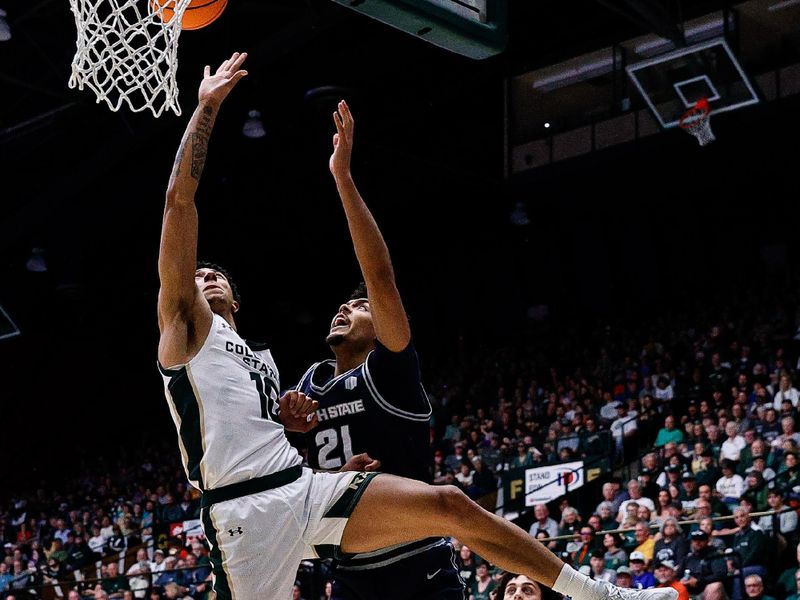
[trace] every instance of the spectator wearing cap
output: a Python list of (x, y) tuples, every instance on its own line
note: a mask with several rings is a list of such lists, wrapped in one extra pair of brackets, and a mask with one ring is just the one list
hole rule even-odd
[(725, 596), (724, 583), (727, 577), (728, 569), (724, 556), (717, 554), (716, 550), (709, 546), (709, 534), (701, 530), (695, 530), (690, 535), (690, 551), (686, 558), (684, 568), (689, 571), (689, 578), (683, 581), (692, 597), (699, 597), (703, 600), (723, 600)]
[(654, 575), (646, 569), (647, 560), (642, 552), (634, 551), (629, 558), (629, 567), (631, 571), (632, 579), (631, 587), (638, 589), (646, 589), (656, 586), (656, 581)]
[(657, 480), (657, 483), (661, 489), (668, 489), (670, 485), (673, 485), (680, 489), (682, 470), (680, 465), (674, 464), (668, 464), (664, 469), (664, 470)]
[(592, 551), (590, 558), (590, 577), (595, 580), (602, 580), (613, 584), (616, 583), (616, 574), (614, 570), (607, 568), (605, 558), (605, 550), (601, 548), (597, 548)]
[(697, 483), (695, 475), (690, 471), (683, 471), (681, 478), (681, 484), (679, 500), (681, 501), (682, 509), (684, 514), (691, 516), (694, 512), (699, 495), (697, 487)]
[(686, 538), (682, 535), (682, 531), (677, 519), (673, 517), (667, 517), (662, 524), (660, 530), (660, 538), (655, 542), (654, 551), (654, 564), (657, 568), (662, 561), (671, 560), (681, 573), (685, 559), (689, 551), (689, 543)]
[(656, 503), (660, 487), (655, 483), (653, 471), (649, 468), (643, 466), (639, 472), (638, 479), (641, 485), (642, 495), (653, 500), (654, 504)]
[(666, 443), (671, 442), (679, 444), (684, 441), (684, 434), (682, 430), (676, 427), (676, 421), (674, 415), (667, 415), (664, 419), (664, 426), (659, 430), (654, 443), (654, 447), (658, 448), (662, 448)]
[(744, 491), (744, 481), (742, 477), (735, 472), (735, 463), (729, 459), (721, 459), (720, 464), (722, 471), (722, 476), (716, 483), (716, 490), (724, 503), (730, 506), (737, 505), (741, 496)]
[(616, 573), (616, 586), (623, 588), (632, 588), (632, 573), (630, 568), (626, 565), (622, 565), (617, 568)]
[(677, 579), (677, 575), (680, 571), (675, 563), (671, 560), (664, 560), (655, 568), (655, 576), (658, 582), (657, 587), (670, 587), (674, 589), (678, 592), (678, 600), (690, 600), (690, 596), (688, 590), (684, 584)]
[(744, 578), (745, 596), (748, 600), (774, 600), (776, 599), (764, 593), (764, 585), (762, 577), (756, 574), (752, 574)]

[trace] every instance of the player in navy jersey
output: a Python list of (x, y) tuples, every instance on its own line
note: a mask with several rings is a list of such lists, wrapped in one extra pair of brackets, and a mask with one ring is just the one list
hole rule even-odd
[[(354, 184), (351, 173), (351, 159), (354, 121), (346, 102), (340, 101), (334, 120), (338, 129), (334, 139), (334, 150), (329, 163), (345, 212), (355, 252), (364, 280), (348, 301), (341, 305), (333, 318), (326, 340), (336, 359), (315, 363), (306, 372), (295, 389), (318, 402), (319, 425), (304, 437), (309, 465), (317, 469), (337, 469), (355, 455), (365, 453), (380, 462), (380, 471), (430, 483), (430, 455), (429, 424), (431, 408), (422, 380), (416, 351), (412, 342), (408, 318), (398, 291), (388, 250), (380, 230)], [(399, 598), (464, 600), (466, 587), (455, 566), (453, 546), (443, 538), (430, 538), (334, 562), (334, 597), (338, 600), (365, 600), (378, 597), (388, 600)], [(403, 587), (387, 588), (385, 581), (404, 581)]]

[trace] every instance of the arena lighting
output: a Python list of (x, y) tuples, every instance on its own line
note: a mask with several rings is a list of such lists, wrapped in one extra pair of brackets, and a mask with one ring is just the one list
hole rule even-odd
[(244, 123), (242, 130), (244, 136), (252, 139), (256, 139), (265, 137), (266, 131), (262, 120), (260, 111), (256, 110), (250, 110), (248, 113), (248, 117)]
[(6, 41), (10, 40), (12, 36), (10, 26), (6, 18), (7, 17), (7, 13), (4, 9), (0, 8), (0, 41)]
[(40, 248), (36, 247), (32, 249), (31, 254), (26, 263), (26, 269), (30, 272), (40, 273), (47, 272), (47, 265), (44, 256), (44, 250)]

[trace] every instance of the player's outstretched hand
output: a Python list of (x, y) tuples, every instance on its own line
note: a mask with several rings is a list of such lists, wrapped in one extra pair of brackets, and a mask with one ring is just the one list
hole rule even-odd
[(287, 431), (305, 433), (316, 427), (318, 423), (317, 410), (318, 406), (318, 402), (310, 398), (301, 392), (293, 391), (289, 391), (282, 396), (279, 401), (280, 419), (282, 423)]
[(381, 464), (379, 460), (371, 458), (366, 452), (352, 456), (339, 471), (350, 471), (371, 472), (380, 470)]
[(343, 99), (337, 104), (337, 110), (333, 114), (333, 118), (337, 131), (333, 137), (333, 152), (329, 161), (329, 167), (331, 172), (337, 180), (350, 175), (350, 166), (353, 142), (354, 120), (347, 104)]
[(204, 77), (200, 85), (198, 96), (200, 102), (207, 99), (211, 99), (220, 102), (225, 99), (231, 90), (241, 78), (247, 75), (247, 71), (241, 68), (242, 65), (247, 57), (247, 53), (234, 52), (229, 59), (223, 61), (212, 75), (210, 66), (205, 66), (204, 73)]

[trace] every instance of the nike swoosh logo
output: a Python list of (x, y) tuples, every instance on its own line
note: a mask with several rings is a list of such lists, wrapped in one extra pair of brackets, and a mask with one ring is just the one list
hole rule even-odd
[(438, 574), (441, 570), (442, 569), (439, 569), (437, 570), (431, 574), (427, 574), (427, 579), (430, 580)]

